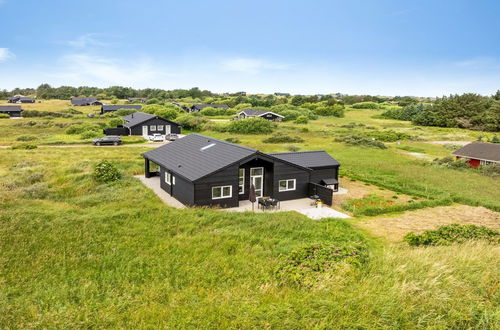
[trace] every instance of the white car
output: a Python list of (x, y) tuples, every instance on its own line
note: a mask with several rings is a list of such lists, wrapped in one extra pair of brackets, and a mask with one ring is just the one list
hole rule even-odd
[(161, 134), (157, 133), (156, 133), (151, 136), (149, 136), (149, 140), (152, 142), (163, 142), (164, 140), (164, 138)]

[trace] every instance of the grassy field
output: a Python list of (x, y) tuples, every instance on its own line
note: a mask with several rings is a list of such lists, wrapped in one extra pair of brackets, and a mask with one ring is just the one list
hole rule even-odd
[[(131, 175), (142, 174), (145, 147), (59, 148), (42, 146), (33, 150), (0, 149), (0, 328), (347, 328), (457, 328), (494, 329), (500, 327), (500, 257), (500, 247), (479, 242), (441, 247), (413, 248), (401, 242), (404, 228), (419, 229), (414, 216), (431, 209), (344, 220), (328, 219), (313, 221), (295, 212), (267, 214), (232, 213), (200, 208), (178, 210), (165, 205), (148, 189)], [(281, 123), (277, 132), (304, 137), (305, 142), (293, 144), (302, 150), (325, 149), (342, 163), (341, 172), (351, 178), (361, 188), (367, 184), (389, 196), (399, 193), (424, 199), (452, 198), (457, 202), (496, 209), (500, 207), (500, 184), (497, 179), (470, 172), (430, 166), (426, 161), (409, 155), (400, 147), (408, 146), (431, 157), (441, 157), (451, 153), (444, 146), (425, 143), (432, 140), (472, 140), (480, 133), (462, 130), (425, 128), (417, 130), (407, 123), (373, 118), (377, 111), (347, 111), (345, 118), (323, 118), (305, 125)], [(369, 259), (358, 266), (343, 263), (319, 273), (307, 286), (284, 281), (275, 275), (281, 256), (318, 243), (344, 247), (358, 245), (366, 247)], [(423, 141), (404, 141), (381, 150), (352, 147), (333, 141), (351, 122), (409, 132), (422, 130)], [(91, 119), (81, 118), (0, 120), (0, 144), (17, 144), (16, 137), (29, 134), (29, 129), (13, 124), (30, 120), (60, 123)], [(125, 177), (115, 184), (97, 184), (91, 177), (93, 166), (104, 158), (118, 166)], [(236, 137), (245, 145), (267, 152), (287, 150), (289, 144), (264, 144), (265, 136), (233, 135), (208, 131), (203, 133), (219, 138)], [(397, 223), (398, 234), (389, 239), (378, 233), (391, 230), (383, 223), (374, 230), (369, 224), (385, 220)], [(64, 129), (55, 125), (45, 129), (46, 140), (65, 139)], [(426, 228), (432, 225), (432, 214), (425, 218)], [(434, 213), (434, 217), (447, 216), (445, 211)], [(474, 208), (468, 207), (467, 214), (474, 215)]]

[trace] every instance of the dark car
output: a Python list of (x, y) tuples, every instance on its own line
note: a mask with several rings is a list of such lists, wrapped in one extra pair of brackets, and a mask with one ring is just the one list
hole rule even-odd
[(93, 140), (93, 144), (98, 146), (105, 145), (120, 145), (122, 144), (122, 140), (121, 137), (117, 136), (107, 136)]
[(168, 134), (165, 136), (165, 140), (168, 141), (174, 141), (178, 139), (178, 135), (174, 133), (170, 133), (172, 134)]

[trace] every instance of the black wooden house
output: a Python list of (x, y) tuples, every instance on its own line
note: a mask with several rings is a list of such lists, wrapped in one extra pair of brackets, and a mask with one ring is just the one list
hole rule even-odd
[[(160, 175), (161, 188), (185, 205), (192, 206), (206, 206), (237, 207), (240, 201), (249, 199), (250, 184), (254, 185), (257, 198), (267, 196), (283, 201), (319, 195), (326, 204), (331, 204), (333, 189), (326, 187), (323, 181), (337, 181), (340, 164), (324, 151), (266, 154), (254, 149), (196, 134), (191, 134), (183, 138), (143, 154), (145, 161), (145, 177)], [(160, 172), (151, 172), (151, 162), (158, 165)]]
[(92, 97), (75, 97), (71, 98), (71, 105), (76, 106), (85, 106), (102, 105), (102, 102), (98, 101), (96, 98)]
[(265, 119), (269, 121), (282, 121), (284, 118), (284, 116), (278, 114), (271, 111), (260, 110), (254, 109), (245, 109), (237, 113), (237, 115), (236, 119), (256, 118), (257, 117)]
[(21, 107), (22, 106), (14, 106), (8, 105), (10, 106), (0, 106), (0, 114), (6, 114), (10, 116), (11, 117), (21, 117), (21, 114), (23, 110)]
[(193, 104), (190, 109), (189, 107), (189, 112), (193, 113), (194, 112), (199, 112), (205, 108), (209, 108), (207, 107), (213, 108), (217, 108), (228, 109), (229, 107), (228, 105), (222, 104)]
[(101, 115), (112, 112), (114, 112), (121, 109), (130, 109), (141, 110), (143, 106), (139, 105), (102, 105), (101, 108)]
[(147, 137), (156, 134), (166, 135), (169, 134), (181, 134), (181, 126), (174, 122), (155, 115), (141, 112), (136, 112), (134, 113), (123, 117), (124, 124), (121, 127), (104, 129), (104, 133), (107, 135), (134, 135)]

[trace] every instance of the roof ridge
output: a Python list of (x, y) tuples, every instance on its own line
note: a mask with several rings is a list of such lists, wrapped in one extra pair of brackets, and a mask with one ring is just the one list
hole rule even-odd
[(269, 153), (272, 154), (289, 154), (306, 153), (310, 153), (323, 152), (328, 154), (329, 153), (324, 150), (308, 150), (304, 151), (288, 152), (287, 152)]
[(259, 151), (256, 149), (244, 146), (238, 144), (232, 143), (215, 138), (196, 133), (192, 133), (189, 135), (195, 135), (201, 137), (206, 138), (220, 142), (224, 144), (233, 146), (248, 150), (255, 151)]

